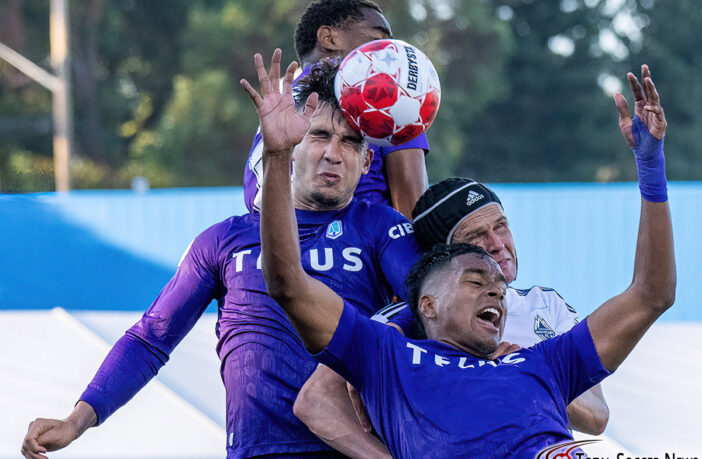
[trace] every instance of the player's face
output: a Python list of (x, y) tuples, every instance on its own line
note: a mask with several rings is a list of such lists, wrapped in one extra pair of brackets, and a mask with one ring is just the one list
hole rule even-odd
[(497, 263), (490, 258), (471, 253), (454, 257), (449, 267), (440, 273), (436, 297), (436, 329), (439, 335), (432, 337), (454, 345), (478, 357), (486, 357), (494, 352), (501, 340), (506, 317), (505, 295), (506, 287), (505, 279)]
[(467, 216), (460, 222), (451, 239), (450, 243), (467, 243), (479, 246), (489, 253), (494, 260), (500, 265), (508, 284), (516, 279), (518, 266), (514, 240), (505, 215), (501, 207), (495, 203), (482, 208)]
[(372, 151), (367, 151), (366, 144), (361, 136), (350, 127), (339, 110), (335, 110), (329, 103), (321, 103), (313, 114), (308, 131), (302, 141), (295, 149), (293, 155), (293, 188), (296, 207), (311, 210), (331, 210), (344, 208), (350, 202), (361, 175), (367, 173), (372, 159)]
[(340, 53), (343, 57), (359, 46), (370, 41), (381, 39), (387, 39), (392, 37), (392, 32), (389, 24), (386, 18), (378, 12), (369, 8), (363, 8), (363, 18), (352, 23), (345, 27), (338, 28), (338, 35), (340, 42)]

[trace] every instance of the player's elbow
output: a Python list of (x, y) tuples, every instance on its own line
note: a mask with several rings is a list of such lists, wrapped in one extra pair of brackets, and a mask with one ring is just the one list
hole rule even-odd
[(321, 388), (313, 381), (308, 381), (301, 389), (293, 405), (293, 412), (297, 418), (305, 424), (314, 434), (319, 436), (323, 433), (324, 427), (326, 423), (323, 409)]
[(659, 282), (635, 282), (631, 285), (637, 293), (641, 304), (645, 304), (657, 314), (661, 314), (673, 306), (676, 298), (676, 281), (674, 273), (672, 276)]
[(295, 282), (290, 275), (284, 272), (271, 270), (263, 269), (263, 275), (268, 295), (284, 308), (288, 304), (294, 299), (298, 292), (300, 284), (299, 282)]
[(603, 434), (607, 426), (609, 418), (609, 408), (604, 404), (601, 408), (601, 412), (597, 413), (593, 418), (591, 423), (591, 427), (590, 431), (586, 433), (597, 436)]
[(667, 288), (663, 289), (659, 289), (656, 293), (649, 296), (650, 300), (650, 304), (653, 309), (660, 314), (664, 313), (667, 310), (673, 305), (675, 301), (676, 294), (675, 283), (673, 285)]

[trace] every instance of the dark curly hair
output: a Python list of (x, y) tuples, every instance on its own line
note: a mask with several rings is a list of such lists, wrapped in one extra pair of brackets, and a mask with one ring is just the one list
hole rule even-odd
[(319, 94), (319, 102), (329, 103), (335, 110), (340, 108), (339, 103), (335, 95), (334, 88), (334, 82), (341, 60), (338, 58), (325, 58), (311, 68), (309, 74), (299, 79), (296, 84), (294, 89), (297, 108), (304, 107), (305, 103), (310, 95), (315, 92)]
[(311, 53), (315, 46), (317, 41), (317, 32), (320, 27), (324, 26), (337, 27), (345, 25), (350, 21), (355, 20), (359, 20), (363, 18), (363, 8), (370, 8), (382, 14), (382, 11), (376, 3), (370, 0), (317, 0), (310, 4), (303, 14), (297, 26), (294, 37), (295, 43), (295, 48), (299, 58), (302, 62)]
[(431, 249), (423, 253), (419, 260), (413, 265), (408, 274), (405, 281), (408, 296), (407, 300), (414, 317), (416, 325), (416, 336), (420, 338), (426, 338), (426, 331), (418, 309), (418, 303), (421, 296), (421, 290), (430, 274), (445, 267), (450, 263), (452, 259), (463, 254), (474, 253), (482, 257), (490, 258), (490, 256), (484, 249), (476, 245), (459, 243), (461, 244), (437, 244)]

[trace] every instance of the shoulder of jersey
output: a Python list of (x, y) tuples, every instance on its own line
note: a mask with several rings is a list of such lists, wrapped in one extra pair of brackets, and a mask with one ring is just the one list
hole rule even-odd
[[(563, 303), (569, 312), (577, 315), (577, 311), (565, 301), (561, 295), (555, 289), (538, 286), (533, 286), (528, 289), (520, 289), (508, 287), (508, 294), (507, 300), (511, 303), (514, 302), (526, 302), (530, 304), (532, 308), (538, 308), (539, 304), (543, 308), (555, 306)], [(510, 291), (513, 295), (509, 295)]]
[(398, 303), (391, 303), (377, 311), (371, 318), (371, 319), (381, 323), (385, 323), (389, 322), (402, 310), (409, 307), (408, 303), (403, 301)]

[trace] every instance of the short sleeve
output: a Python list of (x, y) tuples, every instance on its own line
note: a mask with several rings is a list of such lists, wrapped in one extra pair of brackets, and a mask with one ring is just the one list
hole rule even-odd
[(533, 346), (534, 350), (543, 354), (547, 365), (550, 369), (562, 391), (563, 398), (569, 403), (591, 387), (597, 384), (610, 374), (603, 366), (598, 355), (587, 324), (586, 320), (577, 324), (569, 331)]
[(328, 346), (313, 357), (321, 363), (331, 368), (361, 391), (367, 378), (371, 377), (380, 358), (380, 343), (385, 333), (392, 332), (392, 328), (373, 321), (359, 314), (357, 310), (344, 300), (344, 308), (335, 332)]
[(398, 212), (387, 206), (377, 205), (373, 207), (381, 212), (375, 217), (376, 224), (372, 236), (376, 242), (376, 251), (383, 274), (395, 293), (403, 300), (407, 299), (405, 281), (407, 275), (411, 267), (418, 259), (421, 254), (421, 250), (416, 240), (412, 223)]
[(383, 324), (391, 323), (400, 327), (404, 335), (408, 337), (414, 337), (416, 330), (416, 322), (413, 314), (407, 302), (400, 302), (391, 304), (377, 311), (371, 318), (373, 320)]
[(579, 316), (576, 310), (571, 306), (555, 291), (551, 291), (549, 297), (550, 308), (554, 311), (556, 317), (555, 328), (554, 332), (558, 335), (564, 333), (580, 322)]
[(428, 140), (425, 133), (422, 134), (410, 141), (400, 145), (396, 145), (385, 147), (380, 147), (380, 153), (383, 158), (389, 154), (395, 151), (409, 149), (423, 149), (426, 155), (430, 149), (429, 145)]

